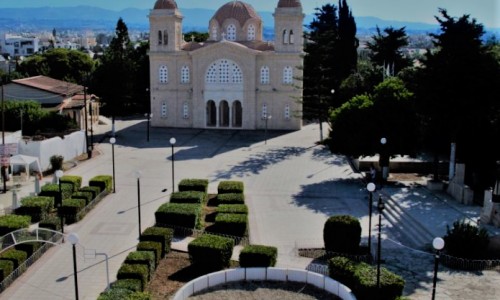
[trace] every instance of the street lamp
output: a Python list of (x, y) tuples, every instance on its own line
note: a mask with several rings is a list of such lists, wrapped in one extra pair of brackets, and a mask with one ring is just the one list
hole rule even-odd
[(378, 236), (377, 263), (377, 288), (380, 289), (380, 274), (381, 254), (381, 239), (382, 215), (384, 208), (385, 210), (385, 205), (383, 201), (381, 196), (379, 196), (377, 207), (379, 215), (378, 228)]
[(146, 95), (148, 103), (148, 111), (145, 115), (147, 118), (147, 142), (151, 141), (150, 140), (150, 126), (151, 110), (151, 106), (149, 96), (149, 88), (146, 88)]
[(70, 243), (72, 244), (73, 258), (74, 277), (75, 291), (75, 299), (78, 300), (79, 298), (78, 287), (77, 268), (76, 248), (76, 244), (78, 244), (79, 238), (77, 234), (75, 233), (70, 233), (67, 238)]
[(113, 137), (109, 140), (112, 146), (112, 169), (113, 175), (112, 173), (113, 179), (113, 193), (116, 193), (116, 186), (115, 181), (116, 183), (115, 172), (115, 159), (114, 150), (114, 146), (116, 142), (116, 138), (114, 137)]
[(140, 186), (140, 178), (142, 177), (142, 173), (139, 171), (134, 171), (134, 175), (137, 180), (137, 190), (138, 208), (138, 216), (139, 234), (139, 239), (140, 237), (142, 232), (141, 227), (141, 211)]
[(369, 252), (371, 255), (371, 242), (372, 216), (373, 196), (373, 192), (375, 191), (376, 187), (377, 186), (373, 183), (371, 182), (367, 184), (367, 189), (369, 193), (369, 229), (368, 246)]
[(92, 157), (92, 153), (90, 150), (89, 145), (88, 126), (88, 118), (87, 99), (87, 90), (85, 86), (83, 87), (84, 97), (84, 117), (85, 135), (85, 140), (87, 148), (87, 154), (88, 158), (91, 158)]
[(386, 144), (387, 144), (387, 140), (384, 136), (380, 141), (381, 145), (382, 145), (379, 158), (379, 164), (382, 170), (382, 182), (386, 182), (387, 178), (388, 178), (389, 166), (389, 157), (387, 153)]
[(172, 159), (172, 192), (176, 191), (175, 190), (174, 177), (174, 163), (175, 159), (174, 154), (174, 146), (176, 142), (176, 140), (173, 136), (170, 140), (172, 155), (171, 153)]
[(270, 115), (266, 115), (265, 118), (265, 144), (267, 144), (267, 138), (268, 124), (268, 120), (269, 120), (273, 117)]
[(438, 268), (440, 255), (440, 251), (444, 248), (445, 244), (444, 240), (440, 237), (436, 237), (433, 241), (433, 246), (436, 251), (435, 257), (434, 270), (433, 286), (432, 295), (432, 300), (436, 299), (435, 298), (436, 286), (437, 282)]
[(59, 192), (58, 201), (56, 204), (56, 206), (58, 210), (59, 218), (60, 216), (61, 233), (64, 233), (64, 219), (62, 213), (62, 201), (63, 197), (62, 190), (61, 179), (64, 174), (65, 173), (61, 170), (57, 170), (55, 173), (55, 175), (58, 181)]
[(143, 115), (147, 118), (147, 142), (151, 141), (150, 140), (150, 122), (152, 115), (151, 113), (147, 113)]
[(91, 120), (90, 125), (91, 141), (90, 150), (93, 151), (94, 145), (93, 125), (93, 120), (94, 118), (93, 113), (95, 100), (92, 98), (91, 97), (90, 106), (90, 118)]

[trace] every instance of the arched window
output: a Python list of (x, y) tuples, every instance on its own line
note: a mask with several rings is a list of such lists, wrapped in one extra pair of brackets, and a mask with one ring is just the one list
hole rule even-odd
[(164, 30), (163, 35), (164, 44), (167, 45), (168, 45), (169, 41), (168, 33), (167, 30)]
[(161, 103), (161, 117), (163, 118), (167, 118), (167, 104), (165, 101)]
[(288, 66), (286, 66), (283, 70), (283, 83), (286, 84), (292, 84), (293, 82), (293, 71), (292, 67)]
[(168, 70), (167, 66), (162, 65), (159, 69), (159, 82), (163, 84), (167, 83), (168, 81)]
[(293, 30), (290, 30), (289, 38), (289, 42), (290, 44), (294, 44), (295, 40), (294, 39), (294, 34)]
[(230, 79), (229, 72), (229, 62), (226, 60), (221, 60), (219, 64), (219, 79), (220, 83), (228, 83)]
[(288, 43), (288, 39), (289, 39), (287, 30), (285, 29), (283, 32), (282, 41), (283, 39), (283, 44), (287, 44)]
[(239, 84), (243, 82), (243, 74), (241, 68), (234, 62), (230, 60), (226, 59), (222, 59), (215, 62), (209, 66), (205, 78), (205, 83), (220, 83)]
[(230, 41), (235, 41), (236, 39), (236, 26), (233, 24), (229, 24), (226, 30), (226, 39)]
[(290, 110), (290, 105), (288, 104), (286, 104), (284, 114), (285, 120), (290, 120), (290, 115), (291, 117)]
[(183, 106), (183, 117), (184, 119), (188, 119), (189, 117), (189, 108), (188, 103), (184, 103)]
[(158, 45), (162, 45), (163, 35), (162, 31), (158, 31)]
[(242, 83), (243, 81), (243, 77), (242, 72), (238, 65), (237, 64), (233, 62), (231, 66), (232, 80), (230, 81), (233, 83)]
[(212, 35), (212, 40), (217, 40), (218, 38), (218, 31), (216, 26), (212, 26), (212, 31), (211, 29)]
[(270, 74), (269, 67), (267, 66), (263, 66), (260, 71), (260, 83), (263, 84), (270, 84)]
[(255, 40), (256, 34), (256, 30), (254, 25), (252, 24), (250, 24), (247, 29), (247, 40), (250, 41), (251, 41)]
[(181, 83), (185, 84), (190, 82), (190, 70), (188, 66), (183, 66), (181, 69)]
[(261, 117), (262, 119), (266, 119), (267, 117), (267, 104), (263, 104), (262, 106)]

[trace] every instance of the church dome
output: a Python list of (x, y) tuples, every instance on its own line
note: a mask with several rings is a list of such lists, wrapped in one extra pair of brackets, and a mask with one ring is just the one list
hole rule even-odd
[(154, 9), (178, 9), (177, 4), (175, 0), (157, 0), (154, 6)]
[(218, 20), (219, 25), (223, 25), (224, 21), (231, 18), (236, 20), (241, 24), (239, 25), (243, 27), (246, 22), (251, 19), (256, 19), (261, 20), (261, 19), (254, 9), (250, 4), (245, 3), (241, 1), (231, 1), (219, 8), (212, 19)]
[(276, 7), (280, 8), (297, 7), (302, 7), (300, 0), (279, 0), (278, 6)]

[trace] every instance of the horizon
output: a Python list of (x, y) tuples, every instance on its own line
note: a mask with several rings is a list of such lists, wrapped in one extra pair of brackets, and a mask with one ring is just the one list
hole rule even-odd
[[(500, 17), (496, 15), (500, 9), (500, 0), (481, 0), (481, 6), (469, 0), (382, 0), (376, 1), (370, 0), (346, 0), (355, 17), (376, 17), (381, 19), (393, 21), (416, 22), (432, 24), (438, 24), (434, 17), (439, 15), (439, 7), (447, 10), (451, 17), (460, 17), (464, 15), (469, 15), (487, 28), (500, 29)], [(0, 0), (0, 8), (25, 8), (50, 7), (69, 7), (83, 5), (118, 11), (128, 8), (149, 9), (153, 7), (156, 0), (145, 0), (141, 1), (131, 0), (112, 1), (92, 0), (46, 0), (42, 3), (31, 0)], [(225, 0), (176, 0), (180, 10), (197, 8), (214, 10), (231, 1)], [(317, 8), (329, 3), (338, 6), (338, 1), (314, 0), (302, 0), (302, 5), (306, 14), (313, 14)], [(246, 2), (253, 6), (257, 12), (272, 12), (276, 6), (278, 1), (247, 0)]]

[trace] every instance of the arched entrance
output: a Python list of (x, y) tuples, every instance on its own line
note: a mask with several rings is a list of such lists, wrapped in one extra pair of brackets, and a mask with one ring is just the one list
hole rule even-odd
[(209, 100), (206, 105), (206, 113), (207, 127), (215, 127), (217, 124), (217, 111), (215, 102), (213, 100)]
[(224, 100), (220, 102), (219, 111), (219, 126), (222, 127), (229, 127), (230, 122), (229, 121), (229, 116), (230, 118), (229, 111), (229, 105), (227, 101), (225, 100)]
[(242, 127), (242, 106), (241, 102), (237, 100), (238, 101), (233, 102), (232, 109), (232, 121), (233, 119), (232, 126), (235, 127)]

